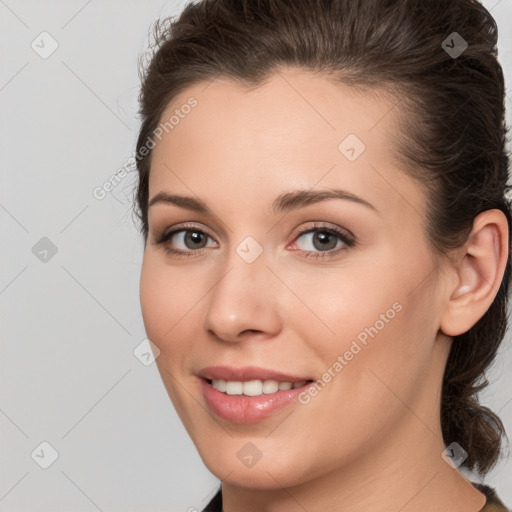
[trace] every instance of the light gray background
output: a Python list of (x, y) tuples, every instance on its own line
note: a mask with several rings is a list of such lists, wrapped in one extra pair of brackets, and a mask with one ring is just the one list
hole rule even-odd
[[(133, 154), (139, 125), (136, 115), (138, 87), (137, 58), (146, 49), (148, 28), (157, 17), (179, 13), (186, 2), (98, 0), (48, 1), (0, 0), (1, 199), (0, 218), (3, 238), (0, 286), (2, 339), (0, 363), (0, 427), (1, 433), (0, 472), (0, 511), (187, 511), (191, 506), (201, 511), (219, 484), (203, 465), (172, 407), (155, 365), (144, 366), (132, 352), (145, 338), (137, 292), (143, 244), (130, 214), (134, 173), (127, 177), (103, 200), (94, 199), (92, 191), (121, 169)], [(491, 377), (492, 384), (482, 397), (485, 403), (498, 412), (512, 433), (512, 366), (511, 339), (508, 335)], [(500, 24), (500, 56), (510, 87), (512, 67), (512, 0), (489, 0), (484, 2)], [(512, 507), (512, 462), (508, 458), (486, 479)], [(60, 454), (48, 469), (42, 469), (30, 455), (45, 440)], [(31, 249), (45, 236), (58, 248), (56, 254), (43, 263)], [(45, 60), (30, 46), (34, 40), (47, 51), (52, 43), (44, 31), (57, 41), (58, 49)], [(38, 449), (33, 458), (43, 463), (50, 451)], [(509, 91), (508, 110), (512, 107)]]

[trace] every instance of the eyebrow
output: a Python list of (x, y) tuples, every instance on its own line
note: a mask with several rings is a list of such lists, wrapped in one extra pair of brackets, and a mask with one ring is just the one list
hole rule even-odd
[[(347, 200), (367, 207), (375, 212), (379, 213), (376, 207), (364, 199), (350, 192), (340, 189), (328, 189), (319, 191), (307, 190), (297, 190), (284, 193), (280, 195), (273, 201), (271, 210), (274, 214), (283, 213), (330, 199), (336, 199)], [(155, 204), (159, 203), (170, 204), (199, 213), (208, 214), (212, 214), (210, 208), (202, 201), (192, 197), (169, 194), (165, 192), (160, 192), (151, 199), (148, 204), (148, 209)]]

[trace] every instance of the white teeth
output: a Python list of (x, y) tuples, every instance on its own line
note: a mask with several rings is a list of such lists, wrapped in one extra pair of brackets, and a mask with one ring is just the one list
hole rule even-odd
[(243, 383), (243, 394), (249, 396), (257, 396), (261, 395), (263, 391), (262, 392), (263, 385), (261, 380), (253, 380), (251, 381), (247, 381)]
[(294, 383), (290, 382), (279, 382), (275, 380), (255, 380), (240, 382), (242, 381), (228, 381), (221, 379), (213, 379), (211, 383), (214, 388), (219, 391), (224, 392), (229, 395), (259, 396), (263, 394), (271, 394), (277, 392), (277, 391), (294, 389), (305, 385), (307, 381), (303, 381)]
[(227, 381), (226, 384), (226, 393), (229, 395), (239, 395), (243, 393), (243, 383), (238, 381)]
[(226, 392), (226, 381), (222, 379), (217, 379), (219, 380), (213, 380), (212, 383), (213, 387), (218, 390), (222, 392)]
[(279, 388), (279, 382), (275, 380), (264, 380), (262, 386), (262, 390), (264, 394), (271, 394), (277, 392)]

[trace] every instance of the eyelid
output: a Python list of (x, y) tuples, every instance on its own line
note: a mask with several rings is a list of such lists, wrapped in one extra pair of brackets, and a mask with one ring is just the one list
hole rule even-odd
[(209, 229), (200, 223), (184, 222), (164, 229), (156, 233), (154, 237), (155, 244), (165, 243), (165, 240), (167, 240), (173, 235), (181, 231), (191, 230), (195, 230), (200, 231), (204, 233), (213, 240), (218, 243), (214, 236), (210, 233)]
[(344, 235), (351, 240), (355, 240), (355, 235), (351, 231), (346, 228), (341, 227), (327, 222), (321, 221), (313, 221), (313, 224), (307, 227), (301, 228), (297, 230), (293, 236), (293, 241), (299, 236), (306, 233), (313, 231), (324, 229), (328, 231), (331, 230), (336, 233), (340, 233)]

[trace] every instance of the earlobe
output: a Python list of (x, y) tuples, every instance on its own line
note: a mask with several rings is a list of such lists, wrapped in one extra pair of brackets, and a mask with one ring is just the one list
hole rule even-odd
[(441, 317), (440, 330), (448, 336), (457, 336), (466, 332), (482, 317), (492, 304), (501, 285), (507, 262), (509, 249), (508, 230), (508, 222), (506, 216), (499, 210), (494, 209), (482, 212), (474, 219), (473, 228), (467, 241), (460, 250), (460, 255), (453, 269), (456, 274), (456, 284), (453, 289), (448, 290), (449, 296)]

